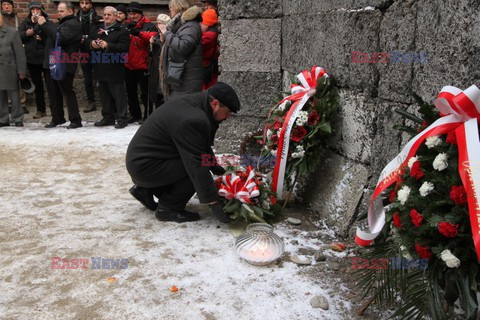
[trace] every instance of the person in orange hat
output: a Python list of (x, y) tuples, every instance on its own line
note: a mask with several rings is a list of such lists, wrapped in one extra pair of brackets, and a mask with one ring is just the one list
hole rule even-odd
[(218, 59), (220, 51), (218, 41), (218, 15), (214, 9), (208, 9), (203, 12), (201, 25), (202, 35), (203, 63), (204, 73), (204, 80), (202, 90), (206, 90), (217, 82), (219, 72), (218, 67)]

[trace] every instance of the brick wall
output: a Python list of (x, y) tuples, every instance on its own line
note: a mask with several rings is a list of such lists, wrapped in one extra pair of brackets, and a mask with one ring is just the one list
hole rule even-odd
[[(162, 13), (169, 14), (168, 5), (142, 5), (144, 9), (144, 14), (147, 18), (155, 20), (158, 14)], [(21, 19), (25, 18), (29, 12), (28, 7), (28, 3), (32, 0), (14, 0), (14, 7), (17, 14)], [(50, 0), (35, 0), (42, 3), (46, 11), (51, 19), (56, 19), (57, 17), (56, 8), (58, 1), (54, 2)], [(101, 14), (102, 8), (108, 5), (116, 6), (118, 4), (113, 4), (110, 2), (100, 2), (94, 1), (94, 6), (97, 12), (97, 13)], [(79, 6), (78, 2), (74, 2), (75, 6), (75, 12), (79, 11)]]

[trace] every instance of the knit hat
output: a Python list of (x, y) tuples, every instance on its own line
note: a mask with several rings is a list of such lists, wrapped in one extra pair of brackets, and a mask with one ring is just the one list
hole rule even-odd
[(168, 23), (171, 19), (168, 15), (164, 14), (159, 14), (157, 17), (156, 21), (159, 22), (161, 22), (164, 23), (166, 26)]
[(127, 15), (127, 7), (125, 5), (121, 4), (119, 6), (118, 4), (115, 8), (117, 11), (122, 12), (126, 15)]
[(2, 3), (6, 2), (10, 3), (13, 7), (14, 2), (13, 4), (13, 0), (1, 0), (0, 4), (4, 4)]
[(234, 89), (229, 85), (222, 82), (218, 82), (212, 86), (208, 91), (209, 94), (218, 100), (224, 105), (230, 109), (232, 113), (237, 113), (240, 109), (240, 103), (237, 95)]
[(213, 9), (207, 9), (209, 10), (205, 10), (202, 14), (202, 23), (205, 25), (210, 26), (210, 27), (215, 25), (218, 24), (218, 17), (216, 11)]
[(42, 9), (42, 4), (38, 2), (29, 2), (28, 5), (28, 9), (31, 10), (33, 8), (37, 8)]
[(127, 8), (127, 12), (133, 12), (141, 14), (143, 14), (143, 12), (142, 7), (140, 3), (133, 1), (135, 2), (130, 2), (130, 3)]

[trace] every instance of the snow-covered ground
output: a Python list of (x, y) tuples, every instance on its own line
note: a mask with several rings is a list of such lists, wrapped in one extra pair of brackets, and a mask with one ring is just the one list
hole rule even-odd
[[(281, 263), (265, 267), (252, 266), (241, 260), (235, 253), (234, 242), (239, 230), (227, 225), (217, 223), (206, 208), (193, 199), (189, 208), (201, 213), (202, 221), (181, 224), (157, 221), (152, 213), (131, 197), (128, 191), (132, 184), (124, 164), (125, 149), (139, 125), (131, 125), (124, 129), (96, 128), (91, 122), (81, 129), (67, 130), (64, 126), (48, 130), (38, 123), (27, 123), (25, 128), (8, 127), (0, 129), (0, 319), (273, 319), (344, 319), (350, 313), (351, 305), (344, 297), (345, 289), (336, 277), (314, 278), (299, 270), (312, 267), (300, 267), (284, 258)], [(275, 226), (277, 233), (286, 241), (286, 252), (294, 254), (296, 249), (307, 241), (302, 233), (283, 222)], [(87, 269), (52, 269), (53, 257), (65, 259), (88, 259)], [(128, 259), (127, 267), (122, 269), (93, 269), (92, 257), (96, 259)], [(316, 295), (326, 296), (330, 306), (328, 310), (312, 307), (309, 300)], [(176, 286), (179, 291), (171, 291), (171, 286)], [(320, 246), (318, 242), (309, 247)]]

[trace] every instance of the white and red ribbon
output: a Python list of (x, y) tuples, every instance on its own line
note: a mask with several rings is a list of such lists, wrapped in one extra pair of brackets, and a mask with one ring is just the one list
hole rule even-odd
[(254, 179), (255, 173), (251, 166), (249, 166), (246, 171), (247, 178), (243, 179), (238, 175), (234, 173), (225, 174), (222, 178), (222, 183), (218, 191), (219, 195), (229, 200), (233, 199), (237, 199), (244, 203), (252, 204), (254, 202), (250, 199), (260, 195), (260, 191), (258, 186)]
[(311, 71), (305, 70), (296, 76), (302, 85), (294, 84), (291, 85), (291, 89), (292, 95), (290, 95), (281, 100), (274, 108), (288, 101), (293, 101), (293, 103), (289, 110), (283, 123), (280, 135), (278, 138), (277, 155), (277, 161), (273, 171), (271, 188), (277, 195), (278, 200), (283, 198), (283, 190), (284, 178), (288, 154), (290, 135), (293, 126), (299, 113), (307, 101), (315, 94), (317, 82), (319, 78), (328, 76), (323, 68), (313, 66)]
[(480, 116), (480, 90), (474, 85), (463, 91), (455, 87), (449, 86), (444, 87), (434, 101), (436, 108), (444, 115), (409, 141), (403, 149), (382, 171), (373, 194), (368, 210), (369, 233), (358, 229), (355, 240), (358, 245), (366, 246), (370, 244), (382, 230), (385, 223), (385, 212), (380, 194), (387, 188), (399, 179), (402, 173), (402, 168), (406, 166), (410, 158), (415, 155), (420, 145), (429, 137), (446, 133), (455, 130), (459, 153), (458, 168), (461, 179), (467, 194), (469, 212), (473, 238), (477, 255), (480, 261), (480, 143), (478, 133), (477, 123)]

